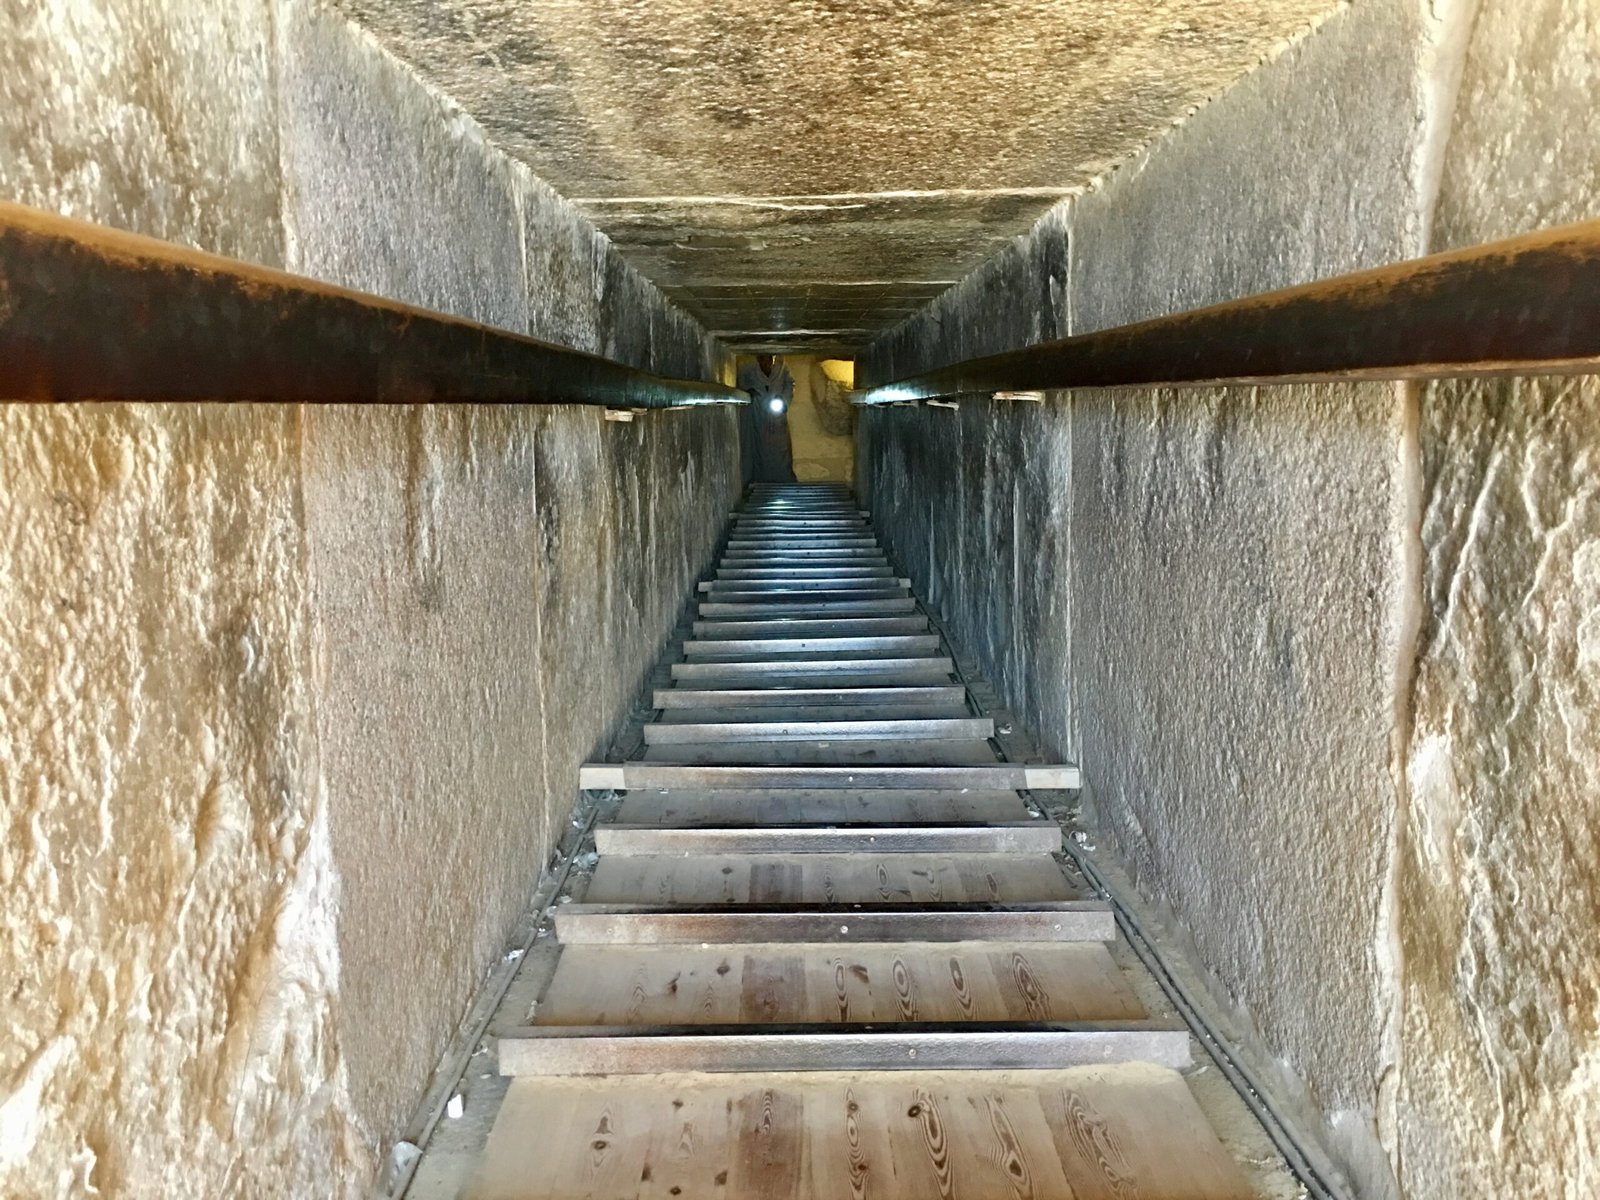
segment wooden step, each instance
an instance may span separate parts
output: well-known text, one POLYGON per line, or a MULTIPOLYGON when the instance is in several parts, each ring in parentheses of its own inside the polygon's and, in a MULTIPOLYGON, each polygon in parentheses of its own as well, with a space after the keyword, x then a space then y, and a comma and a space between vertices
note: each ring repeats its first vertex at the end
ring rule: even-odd
POLYGON ((562 949, 554 976, 533 1010, 532 1023, 539 1025, 634 1025, 937 1021, 1085 1021, 1140 1020, 1148 1015, 1102 942, 947 942, 844 945, 568 946, 562 949))
POLYGON ((719 580, 805 580, 845 578, 850 579, 868 578, 879 579, 895 575, 887 564, 831 563, 814 566, 769 566, 731 565, 725 562, 716 567, 715 578, 719 580))
POLYGON ((774 707, 804 705, 896 705, 964 703, 965 688, 955 684, 902 687, 803 688, 752 688, 712 689, 679 687, 659 689, 653 693, 652 704, 657 709, 750 707, 774 707))
POLYGON ((906 634, 926 632, 929 627, 928 618, 919 614, 907 616, 786 618, 759 618, 735 621, 694 621, 690 631, 696 640, 730 640, 766 636, 846 636, 906 634))
POLYGON ((1179 1074, 1165 1067, 1133 1064, 1058 1071, 773 1075, 512 1079, 468 1200, 639 1200, 669 1196, 682 1200, 1019 1200, 1249 1200, 1252 1190, 1200 1111, 1179 1074))
POLYGON ((677 680, 703 686, 712 683, 748 683, 753 686, 814 686, 835 680, 842 675, 898 686, 920 683, 946 683, 955 672, 955 660, 947 654, 926 654, 922 656, 887 656, 875 658, 829 658, 795 659, 785 662, 757 659, 707 659, 703 662, 674 662, 668 673, 677 680))
POLYGON ((1053 853, 1061 849, 1061 829, 1049 821, 996 823, 852 826, 848 828, 808 826, 773 827, 732 825, 672 829, 650 824, 601 823, 594 828, 595 849, 602 855, 716 854, 747 855, 931 853, 935 854, 1053 853))
POLYGON ((720 561, 722 565, 757 564, 771 562, 800 565, 835 562, 846 563, 886 563, 887 559, 881 550, 873 547, 836 549, 818 548, 794 548, 782 550, 730 550, 723 555, 720 561))
MULTIPOLYGON (((909 585, 897 581, 891 584, 865 581, 859 584, 841 582, 815 588, 798 585, 764 587, 760 585, 744 583, 728 586, 712 585, 701 592, 708 602, 777 605, 802 603, 813 604, 842 601, 907 598, 909 585)), ((703 604, 700 612, 706 613, 703 604)))
POLYGON ((955 902, 1010 903, 1075 900, 1081 896, 1050 852, 1052 845, 1031 853, 911 853, 873 852, 792 854, 686 853, 628 856, 601 856, 583 898, 586 903, 747 906, 769 904, 835 905, 955 902))
POLYGON ((953 659, 948 656, 931 655, 907 656, 887 654, 878 657, 850 656, 792 658, 782 661, 752 659, 674 663, 669 670, 673 679, 690 681, 750 679, 764 681, 775 686, 786 677, 838 674, 886 676, 913 675, 951 675, 954 670, 953 659))
POLYGON ((941 640, 937 633, 914 634, 867 634, 861 635, 690 640, 683 645, 685 657, 696 659, 718 656, 748 656, 753 659, 762 656, 835 654, 839 655, 886 654, 905 656, 937 653, 941 640))
POLYGON ((668 763, 707 766, 828 766, 878 768, 890 766, 932 767, 984 766, 997 762, 995 750, 984 738, 840 738, 830 739, 760 739, 648 744, 641 758, 648 763, 668 763))
POLYGON ((860 825, 875 823, 929 824, 1024 821, 1032 817, 1017 792, 1009 790, 946 789, 744 789, 702 790, 693 788, 627 792, 615 815, 617 822, 637 825, 652 824, 687 828, 736 824, 742 822, 784 827, 821 824, 860 825))
MULTIPOLYGON (((825 704, 806 706, 744 706, 715 709, 670 708, 660 711, 656 724, 665 725, 701 724, 705 725, 746 724, 775 727, 797 722, 838 722, 847 726, 883 721, 967 719, 971 715, 964 701, 955 700, 939 704, 888 704, 866 705, 825 704)), ((990 736, 968 731, 961 736, 990 736)))
POLYGON ((760 602, 717 600, 701 600, 697 602, 697 611, 701 618, 739 619, 753 616, 766 619, 781 617, 819 617, 869 615, 913 612, 918 605, 910 595, 885 598, 828 602, 812 598, 805 601, 782 603, 771 601, 760 602))
POLYGON ((727 551, 760 550, 817 549, 855 549, 868 548, 881 551, 881 545, 873 535, 833 535, 815 534, 763 535, 749 534, 732 537, 724 544, 727 551))
POLYGON ((885 671, 880 665, 877 669, 809 671, 784 670, 763 674, 729 677, 710 671, 684 681, 687 690, 719 689, 766 690, 781 694, 801 690, 902 689, 950 685, 954 670, 937 666, 937 660, 922 660, 929 665, 901 667, 885 671))
POLYGON ((799 705, 744 704, 733 707, 713 708, 668 708, 658 711, 657 724, 735 724, 750 723, 776 725, 791 722, 832 721, 851 723, 885 720, 927 720, 969 718, 971 709, 963 700, 954 699, 936 703, 829 704, 799 705))

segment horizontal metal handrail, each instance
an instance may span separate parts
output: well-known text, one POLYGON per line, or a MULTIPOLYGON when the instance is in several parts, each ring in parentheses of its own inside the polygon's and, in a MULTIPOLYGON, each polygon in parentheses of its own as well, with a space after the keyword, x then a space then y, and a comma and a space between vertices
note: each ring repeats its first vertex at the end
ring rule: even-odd
POLYGON ((1504 375, 1600 373, 1600 221, 1591 221, 1392 265, 971 360, 867 388, 856 395, 861 404, 884 404, 972 394, 1006 396, 1064 389, 1421 379, 1504 375))
POLYGON ((569 404, 641 409, 749 402, 747 394, 722 384, 660 377, 607 359, 474 322, 302 277, 15 205, 0 202, 0 400, 53 402, 95 400, 369 403, 569 404))

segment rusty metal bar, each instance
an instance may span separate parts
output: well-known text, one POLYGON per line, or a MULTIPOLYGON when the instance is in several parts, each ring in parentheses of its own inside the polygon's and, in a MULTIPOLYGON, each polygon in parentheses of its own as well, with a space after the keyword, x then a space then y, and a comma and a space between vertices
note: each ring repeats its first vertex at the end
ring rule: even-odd
POLYGON ((969 361, 871 387, 860 395, 861 403, 880 404, 967 394, 1026 393, 1089 387, 1192 386, 1442 378, 1503 375, 1600 373, 1600 221, 1591 221, 1349 275, 969 361))
POLYGON ((745 393, 719 384, 659 377, 609 360, 440 313, 14 205, 0 203, 0 399, 50 402, 94 400, 367 403, 577 404, 637 409, 748 402, 745 393))

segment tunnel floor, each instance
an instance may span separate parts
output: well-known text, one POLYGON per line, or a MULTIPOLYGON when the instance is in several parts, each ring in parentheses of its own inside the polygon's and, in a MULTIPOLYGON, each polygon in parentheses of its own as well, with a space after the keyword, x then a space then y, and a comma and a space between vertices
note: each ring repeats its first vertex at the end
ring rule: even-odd
POLYGON ((1112 909, 1073 869, 1047 801, 1077 787, 1076 768, 1006 759, 1006 741, 929 613, 895 572, 848 489, 832 485, 755 486, 735 515, 720 558, 657 672, 658 687, 626 762, 586 765, 581 786, 604 797, 592 811, 592 849, 563 884, 490 1029, 495 1062, 465 1084, 469 1110, 426 1151, 408 1196, 511 1200, 722 1196, 776 1200, 849 1197, 1222 1198, 1296 1194, 1242 1110, 1119 936, 1112 909))

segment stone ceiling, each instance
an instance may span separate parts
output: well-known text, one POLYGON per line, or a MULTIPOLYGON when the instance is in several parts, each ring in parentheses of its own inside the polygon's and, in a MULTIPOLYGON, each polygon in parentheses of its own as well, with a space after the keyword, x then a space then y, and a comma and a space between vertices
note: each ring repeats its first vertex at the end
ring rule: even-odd
POLYGON ((1132 154, 1338 4, 1323 0, 577 0, 339 0, 346 11, 483 125, 490 137, 585 210, 637 267, 734 347, 846 352, 909 313, 1031 225, 1043 211, 1132 154))

